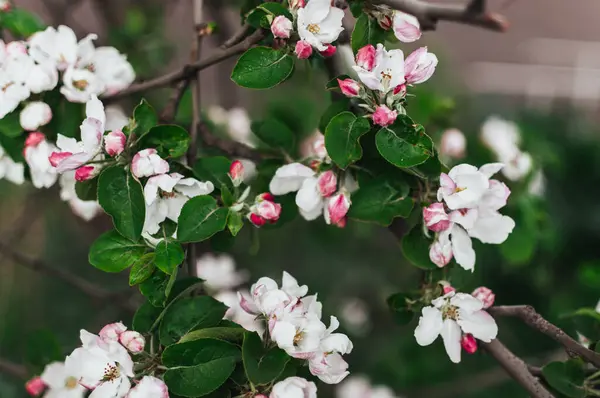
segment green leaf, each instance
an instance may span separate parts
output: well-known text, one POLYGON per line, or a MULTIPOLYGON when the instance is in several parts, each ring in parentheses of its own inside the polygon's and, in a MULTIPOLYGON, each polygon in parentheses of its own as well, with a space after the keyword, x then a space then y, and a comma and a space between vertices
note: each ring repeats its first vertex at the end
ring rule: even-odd
POLYGON ((421 224, 417 224, 410 232, 403 237, 401 244, 403 254, 411 263, 419 268, 426 270, 434 270, 438 268, 429 258, 429 247, 432 242, 426 238, 423 232, 421 224))
POLYGON ((357 19, 351 37, 351 46, 354 53, 356 54, 358 50, 366 45, 370 44, 376 46, 378 43, 385 44, 386 31, 382 29, 374 18, 370 18, 367 13, 362 13, 357 19))
POLYGON ((564 362, 552 362, 546 365, 542 369, 542 374, 550 386, 568 397, 575 398, 584 398, 586 395, 583 384, 585 378, 582 366, 574 360, 564 362))
POLYGON ((418 128, 410 118, 405 115, 399 115, 394 124, 388 127, 380 129, 376 135, 376 146, 382 157, 395 166, 402 168, 412 167, 424 163, 429 157, 433 155, 433 144, 430 137, 425 134, 422 128, 418 128))
POLYGON ((230 209, 227 224, 228 230, 230 231, 231 235, 235 237, 243 227, 244 225, 243 219, 241 214, 238 212, 234 211, 230 209))
POLYGON ((368 182, 360 187, 358 191, 352 195, 352 205, 348 214, 348 217, 356 220, 376 223, 384 226, 388 226, 392 223, 394 218, 398 217, 407 218, 410 214, 413 208, 414 203, 412 198, 408 196, 409 188, 407 184, 402 181, 390 180, 379 178, 368 182))
POLYGON ((359 142, 360 137, 367 133, 371 127, 369 122, 366 118, 358 117, 350 112, 342 112, 332 118, 327 127, 325 133, 325 143, 327 151, 332 160, 341 168, 344 169, 349 165, 359 160, 362 156, 362 149, 359 142))
POLYGON ((170 280, 169 275, 166 274, 157 269, 152 276, 139 285, 139 289, 143 296, 147 298, 150 303, 156 307, 164 307, 167 300, 166 290, 170 280))
POLYGON ((92 244, 89 254, 89 262, 95 267, 106 272, 119 272, 133 265, 139 259, 143 256, 146 249, 145 245, 133 243, 113 230, 103 234, 92 244))
POLYGON ((267 384, 276 379, 281 374, 291 357, 284 351, 277 347, 273 347, 269 349, 265 349, 262 341, 256 332, 246 332, 244 335, 244 341, 242 347, 242 353, 244 366, 247 377, 254 385, 267 384))
POLYGON ((133 241, 137 241, 141 234, 144 223, 145 215, 145 205, 142 187, 140 183, 127 171, 122 166, 118 165, 109 168, 103 171, 99 178, 98 185, 98 200, 103 209, 112 217, 115 227, 120 234, 133 241))
POLYGON ((203 339, 174 345, 166 348, 162 356, 164 366, 170 367, 164 375, 164 380, 168 387, 170 392, 185 397, 198 397, 206 395, 220 387, 231 375, 240 356, 239 349, 234 345, 220 340, 210 339, 203 339))
POLYGON ((227 186, 231 186, 231 181, 228 175, 231 163, 231 161, 225 157, 221 156, 217 156, 213 157, 206 157, 198 159, 193 169, 196 177, 202 181, 211 181, 215 187, 227 186))
POLYGON ((190 137, 186 130, 179 126, 175 125, 158 125, 150 129, 148 133, 143 136, 139 143, 139 148, 155 148, 160 156, 164 158, 177 158, 185 155, 190 143, 190 137))
POLYGON ((182 208, 178 221, 178 238, 182 243, 195 242, 199 242, 207 239, 216 233, 223 230, 226 226, 228 214, 228 209, 223 207, 219 207, 215 199, 210 196, 198 196, 189 200, 182 208))
POLYGON ((228 185, 222 185, 220 191, 221 189, 221 198, 224 206, 229 207, 233 205, 235 201, 235 199, 232 192, 231 191, 227 186, 228 185))
POLYGON ((244 331, 246 330, 241 327, 212 327, 214 328, 209 328, 197 330, 191 332, 183 336, 178 342, 181 343, 202 339, 206 339, 208 338, 222 340, 238 344, 238 343, 242 343, 244 336, 244 331))
POLYGON ((52 362, 64 360, 64 355, 62 352, 61 346, 54 333, 49 330, 38 330, 27 337, 25 346, 26 348, 26 357, 28 368, 30 368, 38 374, 42 373, 45 367, 52 362))
POLYGON ((179 269, 178 267, 175 267, 168 280, 167 284, 165 288, 165 293, 164 293, 167 300, 168 301, 176 282, 177 282, 177 277, 179 269))
POLYGON ((596 312, 594 308, 581 308, 571 313, 563 316, 570 318, 574 321, 577 331, 592 341, 600 340, 600 313, 596 312))
POLYGON ((410 305, 409 303, 410 297, 401 293, 397 293, 387 298, 387 302, 388 306, 393 314, 395 319, 397 323, 401 325, 405 325, 411 322, 414 317, 414 312, 410 309, 410 305))
POLYGON ((44 24, 36 15, 20 8, 13 8, 7 12, 0 12, 0 23, 16 37, 20 37, 27 38, 36 32, 44 30, 46 26, 44 24))
POLYGON ((262 140, 266 144, 273 148, 280 148, 289 153, 293 153, 295 146, 295 138, 294 134, 287 126, 287 125, 276 119, 271 118, 261 122, 256 122, 252 124, 252 130, 256 136, 262 140))
POLYGON ((213 327, 217 325, 223 317, 228 307, 222 303, 209 296, 200 296, 196 297, 184 298, 176 301, 168 308, 160 325, 160 343, 166 346, 175 343, 183 336, 193 330, 213 327))
POLYGON ((162 311, 161 308, 157 308, 148 301, 145 301, 138 309, 135 314, 133 318, 132 325, 133 330, 143 334, 150 332, 152 326, 162 311))
POLYGON ((268 14, 275 16, 282 15, 291 20, 293 20, 293 17, 289 10, 281 4, 276 2, 265 2, 258 7, 259 9, 263 10, 268 14))
POLYGON ((51 121, 48 126, 49 131, 59 132, 61 134, 72 138, 79 137, 81 121, 85 118, 85 104, 77 103, 66 101, 62 98, 58 98, 56 106, 52 106, 53 116, 51 121))
POLYGON ((150 129, 157 125, 158 121, 157 115, 153 107, 144 99, 143 99, 140 104, 136 106, 133 113, 134 125, 132 132, 138 139, 142 137, 150 131, 150 129))
POLYGON ((167 239, 163 239, 156 247, 154 264, 165 273, 171 275, 176 267, 184 261, 185 255, 183 248, 178 242, 170 241, 167 239))
POLYGON ((350 106, 350 100, 345 98, 338 101, 331 103, 322 115, 319 122, 319 129, 321 132, 325 132, 328 125, 333 117, 339 114, 348 110, 350 106))
POLYGON ((9 137, 0 133, 0 146, 2 146, 7 154, 16 162, 24 163, 23 151, 25 139, 24 135, 17 137, 9 137))
POLYGON ((282 50, 277 50, 266 47, 255 47, 245 52, 239 59, 232 72, 231 79, 240 86, 255 89, 267 89, 275 86, 286 80, 291 74, 294 68, 294 58, 282 50))
POLYGON ((129 285, 134 286, 139 284, 145 281, 152 276, 155 269, 154 260, 155 253, 147 253, 134 262, 131 268, 129 278, 129 285))
POLYGON ((21 135, 24 131, 20 124, 20 119, 19 112, 16 110, 3 117, 0 121, 0 133, 1 133, 9 137, 16 137, 21 135))
POLYGON ((75 191, 78 198, 84 201, 97 201, 98 194, 97 193, 98 183, 98 179, 95 178, 90 180, 79 182, 81 181, 76 181, 75 186, 75 191))

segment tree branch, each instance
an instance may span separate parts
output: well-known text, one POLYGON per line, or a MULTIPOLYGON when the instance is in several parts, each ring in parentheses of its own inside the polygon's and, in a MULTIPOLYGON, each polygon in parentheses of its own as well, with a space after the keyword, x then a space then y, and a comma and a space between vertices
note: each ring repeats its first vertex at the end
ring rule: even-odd
POLYGON ((448 21, 471 25, 495 31, 501 32, 506 31, 509 25, 507 20, 500 14, 486 12, 482 9, 483 3, 481 0, 473 0, 466 6, 458 5, 430 3, 420 0, 372 0, 372 3, 377 4, 386 5, 396 10, 402 11, 415 16, 420 22, 422 29, 427 30, 432 30, 436 28, 438 21, 448 21))
POLYGON ((588 349, 569 336, 561 329, 546 320, 530 306, 523 305, 517 306, 499 306, 491 307, 488 311, 495 316, 505 316, 518 317, 529 326, 548 336, 565 347, 568 351, 573 352, 598 368, 600 368, 600 354, 588 349))
POLYGON ((206 146, 218 148, 219 149, 231 157, 235 157, 247 159, 257 162, 265 158, 264 154, 244 144, 235 141, 223 139, 213 135, 206 123, 200 122, 199 127, 199 136, 206 146))
POLYGON ((23 379, 27 379, 28 375, 27 369, 22 365, 17 364, 7 360, 0 358, 0 372, 8 374, 16 378, 23 379))

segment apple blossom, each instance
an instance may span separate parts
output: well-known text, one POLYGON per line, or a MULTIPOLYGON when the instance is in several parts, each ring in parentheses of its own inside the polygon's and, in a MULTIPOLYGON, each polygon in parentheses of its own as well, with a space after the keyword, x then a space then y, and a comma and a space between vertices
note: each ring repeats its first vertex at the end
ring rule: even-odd
POLYGON ((207 289, 214 291, 221 291, 235 288, 248 280, 248 271, 237 271, 235 265, 234 259, 227 254, 215 255, 208 253, 198 259, 196 263, 196 272, 199 278, 202 278, 207 289))
POLYGON ((39 127, 43 126, 49 123, 52 118, 52 111, 49 105, 43 102, 38 101, 28 103, 20 113, 20 123, 24 130, 29 131, 34 131, 39 129, 39 127))
POLYGON ((369 44, 359 49, 356 56, 356 66, 360 68, 365 71, 369 72, 373 70, 376 61, 377 51, 373 45, 369 44))
POLYGON ((121 321, 116 323, 112 323, 105 326, 100 330, 99 335, 100 338, 106 341, 118 341, 121 334, 127 330, 127 328, 121 321))
POLYGON ((35 397, 36 396, 41 395, 42 392, 46 389, 46 385, 40 376, 36 376, 26 382, 25 387, 26 390, 28 394, 35 397))
POLYGON ((320 174, 317 180, 317 188, 323 197, 328 197, 332 195, 336 191, 337 187, 337 176, 333 170, 329 170, 320 174))
POLYGON ((306 41, 302 40, 301 40, 296 43, 294 52, 299 59, 305 59, 309 58, 312 54, 313 50, 311 45, 306 41))
POLYGON ((439 150, 442 156, 453 159, 460 159, 465 156, 466 146, 467 145, 465 136, 460 130, 453 128, 445 130, 442 134, 441 143, 439 150))
POLYGON ((86 181, 93 178, 98 175, 101 169, 100 167, 97 167, 93 165, 89 165, 85 166, 82 166, 75 170, 75 180, 81 182, 86 181))
POLYGON ((5 151, 4 149, 0 144, 0 179, 5 179, 13 183, 18 185, 23 184, 24 180, 24 164, 15 162, 5 151))
POLYGON ((298 191, 302 186, 304 180, 315 175, 315 172, 310 168, 299 163, 292 163, 280 167, 276 172, 270 183, 269 188, 270 192, 275 195, 284 195, 288 193, 298 191))
POLYGON ((157 153, 156 149, 152 148, 148 148, 140 151, 134 155, 132 162, 131 168, 133 175, 139 178, 148 177, 164 174, 169 171, 169 166, 168 162, 160 157, 157 153))
POLYGON ((331 57, 336 54, 337 48, 337 47, 330 44, 327 44, 327 48, 323 51, 320 51, 320 54, 324 57, 331 57))
POLYGON ((43 31, 34 33, 28 40, 29 48, 29 53, 36 62, 41 64, 50 63, 55 66, 58 70, 62 71, 71 65, 75 65, 77 58, 78 45, 76 36, 72 29, 61 24, 58 28, 48 27, 43 31))
POLYGON ((499 163, 490 163, 479 168, 466 164, 461 164, 452 168, 448 174, 442 173, 440 177, 440 187, 437 194, 438 200, 444 200, 447 206, 452 210, 463 208, 471 208, 476 207, 483 195, 489 188, 489 177, 501 169, 503 165, 499 163))
POLYGON ((427 47, 421 47, 410 54, 406 59, 404 64, 405 72, 405 79, 407 84, 419 84, 428 80, 433 74, 438 63, 437 57, 433 54, 428 52, 427 47))
POLYGON ((235 293, 232 291, 222 291, 214 295, 214 298, 229 307, 225 314, 224 318, 232 321, 238 324, 248 331, 255 331, 262 335, 264 331, 264 326, 260 320, 256 319, 255 315, 250 314, 243 309, 240 304, 240 300, 238 298, 238 294, 244 296, 249 296, 246 292, 242 293, 242 292, 235 293))
POLYGON ((284 380, 279 382, 274 385, 269 398, 317 398, 317 388, 315 384, 299 377, 289 377, 284 380))
POLYGON ((342 92, 345 96, 350 98, 359 96, 360 86, 355 80, 348 78, 347 79, 341 80, 342 79, 337 79, 337 81, 342 92))
POLYGON ((344 361, 344 360, 340 354, 335 352, 331 353, 326 353, 324 352, 311 358, 309 362, 309 369, 312 375, 317 376, 322 381, 327 384, 338 384, 349 375, 348 367, 348 363, 344 361))
POLYGON ((475 353, 477 350, 477 343, 475 339, 472 334, 466 334, 462 336, 461 341, 461 345, 464 350, 468 353, 471 354, 475 353))
POLYGON ((341 191, 329 198, 325 207, 325 219, 327 224, 331 224, 338 225, 344 220, 348 212, 351 205, 350 195, 346 190, 341 190, 341 191))
POLYGON ((28 59, 27 55, 9 56, 7 60, 0 66, 0 96, 0 118, 4 118, 8 114, 15 110, 22 101, 28 98, 30 94, 30 90, 27 85, 28 71, 23 66, 22 59, 28 59))
POLYGON ((394 123, 398 115, 398 111, 389 109, 386 105, 378 105, 375 111, 372 115, 373 123, 382 127, 386 127, 394 123))
POLYGON ((290 37, 290 34, 293 29, 292 21, 282 15, 277 15, 273 20, 271 24, 271 31, 276 38, 280 38, 287 39, 290 37))
POLYGON ((437 338, 441 334, 447 354, 453 363, 459 363, 461 358, 461 345, 462 333, 469 334, 478 339, 488 343, 497 337, 498 328, 493 317, 483 310, 483 303, 472 296, 464 293, 450 292, 430 302, 431 306, 424 307, 417 327, 414 333, 417 343, 423 347, 432 344, 437 338))
POLYGON ((350 298, 344 300, 341 310, 340 316, 345 327, 351 330, 356 334, 363 332, 369 325, 369 309, 366 303, 359 298, 350 298))
POLYGON ((241 161, 237 160, 235 160, 235 162, 234 160, 230 166, 229 175, 229 176, 232 182, 235 187, 240 186, 244 179, 244 167, 241 161))
POLYGON ((330 0, 309 0, 305 7, 299 9, 297 18, 298 30, 301 40, 306 42, 319 51, 325 51, 328 47, 327 45, 335 41, 343 30, 342 21, 344 15, 344 11, 338 8, 332 6, 330 0))
POLYGON ((326 332, 326 327, 315 314, 310 314, 305 317, 296 317, 293 312, 285 313, 277 319, 270 328, 271 337, 278 347, 286 351, 291 356, 295 358, 306 359, 311 357, 319 350, 322 336, 326 332))
POLYGON ((118 341, 130 352, 135 354, 143 351, 145 346, 145 339, 139 332, 133 331, 128 330, 123 332, 119 335, 118 341))
POLYGON ((151 376, 144 376, 137 385, 133 388, 131 390, 127 396, 127 398, 169 398, 169 395, 167 385, 161 380, 155 377, 151 376))
POLYGON ((127 60, 126 56, 122 54, 114 47, 101 47, 96 48, 90 61, 97 79, 101 82, 102 93, 109 94, 113 94, 123 90, 133 83, 135 79, 135 73, 131 65, 127 60))
POLYGON ((109 156, 113 157, 117 156, 123 152, 125 148, 126 141, 127 139, 124 133, 120 130, 115 130, 117 131, 112 131, 105 136, 104 140, 105 150, 109 156))
POLYGON ((373 386, 368 379, 362 376, 352 376, 343 381, 336 389, 336 397, 339 398, 398 398, 397 397, 390 388, 383 386, 373 386))
POLYGON ((38 132, 34 132, 29 134, 25 142, 24 154, 26 162, 29 167, 33 185, 37 188, 48 188, 55 184, 58 177, 56 169, 52 165, 49 159, 50 154, 56 150, 55 146, 47 141, 44 134, 38 132))
POLYGON ((68 202, 74 213, 86 221, 89 221, 99 214, 102 210, 98 202, 94 200, 88 201, 81 200, 77 195, 75 189, 76 180, 75 177, 75 171, 68 171, 60 175, 59 179, 59 183, 61 187, 60 198, 64 201, 68 202))
MULTIPOLYGON (((402 51, 398 49, 387 51, 382 44, 378 44, 375 56, 375 62, 371 69, 367 68, 371 66, 371 63, 362 61, 357 54, 357 65, 353 66, 363 84, 365 84, 370 89, 386 93, 394 89, 405 82, 405 76, 404 55, 402 51)), ((369 58, 371 50, 368 49, 369 53, 369 58)))
POLYGON ((446 230, 438 234, 434 242, 431 244, 429 254, 430 260, 439 267, 443 267, 447 265, 451 260, 453 256, 453 251, 452 244, 450 240, 450 230, 446 230))
POLYGON ((63 76, 63 85, 60 89, 60 92, 71 102, 84 103, 88 101, 92 98, 104 92, 104 85, 97 75, 93 72, 87 69, 80 69, 70 66, 65 72, 63 76))
POLYGON ((421 30, 419 22, 417 18, 412 15, 399 11, 395 11, 393 18, 393 27, 396 38, 402 42, 407 43, 413 42, 417 40, 421 37, 421 30))
POLYGON ((472 292, 472 296, 480 300, 483 304, 483 309, 487 309, 493 306, 495 299, 495 295, 488 287, 481 286, 476 289, 472 292))
POLYGON ((45 397, 52 398, 82 398, 86 390, 84 386, 79 383, 80 374, 81 368, 71 360, 63 362, 54 362, 47 365, 42 373, 41 378, 48 388, 45 397))
POLYGON ((446 230, 450 227, 450 221, 449 217, 446 213, 443 204, 438 202, 439 203, 434 203, 427 207, 423 207, 423 217, 425 225, 431 230, 435 232, 440 232, 446 230))

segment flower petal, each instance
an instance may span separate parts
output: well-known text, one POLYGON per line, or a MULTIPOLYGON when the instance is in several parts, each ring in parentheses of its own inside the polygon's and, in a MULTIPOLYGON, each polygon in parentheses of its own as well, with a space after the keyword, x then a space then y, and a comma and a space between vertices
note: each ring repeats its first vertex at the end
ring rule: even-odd
POLYGON ((414 335, 418 344, 422 346, 426 346, 433 343, 439 335, 442 330, 443 325, 442 314, 437 308, 429 306, 422 309, 422 314, 419 320, 419 324, 415 330, 414 335))
POLYGON ((451 361, 455 363, 460 363, 461 359, 461 329, 459 325, 455 321, 447 318, 444 322, 443 327, 441 333, 446 351, 451 361))
POLYGON ((497 337, 498 327, 493 317, 485 311, 482 310, 471 313, 465 311, 459 310, 459 318, 458 323, 464 332, 472 334, 474 337, 485 342, 489 342, 497 337))

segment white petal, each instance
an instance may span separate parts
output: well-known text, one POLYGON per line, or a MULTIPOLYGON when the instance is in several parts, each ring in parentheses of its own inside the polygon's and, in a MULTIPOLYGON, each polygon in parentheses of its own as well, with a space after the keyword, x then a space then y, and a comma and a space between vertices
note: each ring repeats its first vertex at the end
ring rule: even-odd
POLYGON ((308 293, 308 288, 306 285, 300 286, 295 278, 285 271, 283 271, 282 282, 282 290, 291 296, 299 298, 304 296, 308 293))
POLYGON ((476 167, 468 164, 462 164, 455 166, 450 170, 448 174, 451 179, 455 181, 455 179, 458 175, 465 174, 472 174, 477 172, 478 170, 476 167))
POLYGON ((179 181, 175 189, 179 192, 190 198, 192 198, 201 195, 208 195, 214 191, 214 187, 213 183, 209 181, 203 182, 197 180, 193 178, 186 178, 179 181))
POLYGON ((456 293, 450 300, 450 304, 451 304, 467 312, 471 313, 479 311, 483 308, 483 302, 476 298, 471 295, 463 293, 456 293))
POLYGON ((459 318, 458 323, 464 332, 472 334, 476 338, 485 342, 489 342, 497 337, 498 329, 497 325, 493 317, 485 311, 481 310, 473 313, 469 313, 461 310, 459 313, 459 318))
POLYGON ((314 176, 315 172, 310 168, 299 163, 292 163, 281 167, 277 170, 269 186, 270 192, 276 195, 282 195, 299 190, 303 182, 306 178, 314 176))
POLYGON ((90 100, 86 104, 86 117, 93 118, 99 120, 101 123, 102 130, 103 129, 106 121, 106 118, 103 104, 96 95, 92 95, 90 100))
POLYGON ((472 229, 469 230, 469 235, 480 240, 482 243, 497 244, 501 244, 506 240, 515 227, 515 223, 513 219, 509 217, 496 212, 494 212, 493 215, 485 217, 480 217, 475 223, 472 229))
POLYGON ((475 252, 472 247, 472 243, 471 239, 464 229, 457 225, 453 225, 451 233, 452 250, 457 263, 466 270, 473 270, 475 263, 475 252))
POLYGON ((422 314, 419 320, 419 324, 415 330, 414 335, 418 344, 422 346, 426 346, 432 344, 439 335, 443 327, 442 312, 433 307, 429 306, 422 309, 422 314))
POLYGON ((300 214, 304 219, 308 221, 312 221, 318 218, 323 212, 323 202, 321 202, 321 206, 320 206, 316 208, 312 211, 311 212, 307 212, 300 208, 299 210, 300 214))
POLYGON ((295 202, 298 207, 305 212, 310 213, 314 212, 317 208, 322 208, 323 204, 323 199, 321 195, 318 190, 318 178, 311 177, 304 180, 302 185, 296 196, 295 202))
POLYGON ((47 365, 42 373, 41 378, 45 384, 49 386, 52 389, 56 389, 61 388, 64 386, 66 378, 70 376, 67 374, 65 364, 61 362, 54 362, 47 365))
POLYGON ((483 174, 488 178, 500 171, 504 166, 504 164, 502 163, 490 163, 484 165, 479 168, 479 171, 483 174))
POLYGON ((459 363, 461 359, 461 329, 455 321, 447 318, 444 322, 443 327, 441 333, 446 351, 451 361, 455 363, 459 363))

